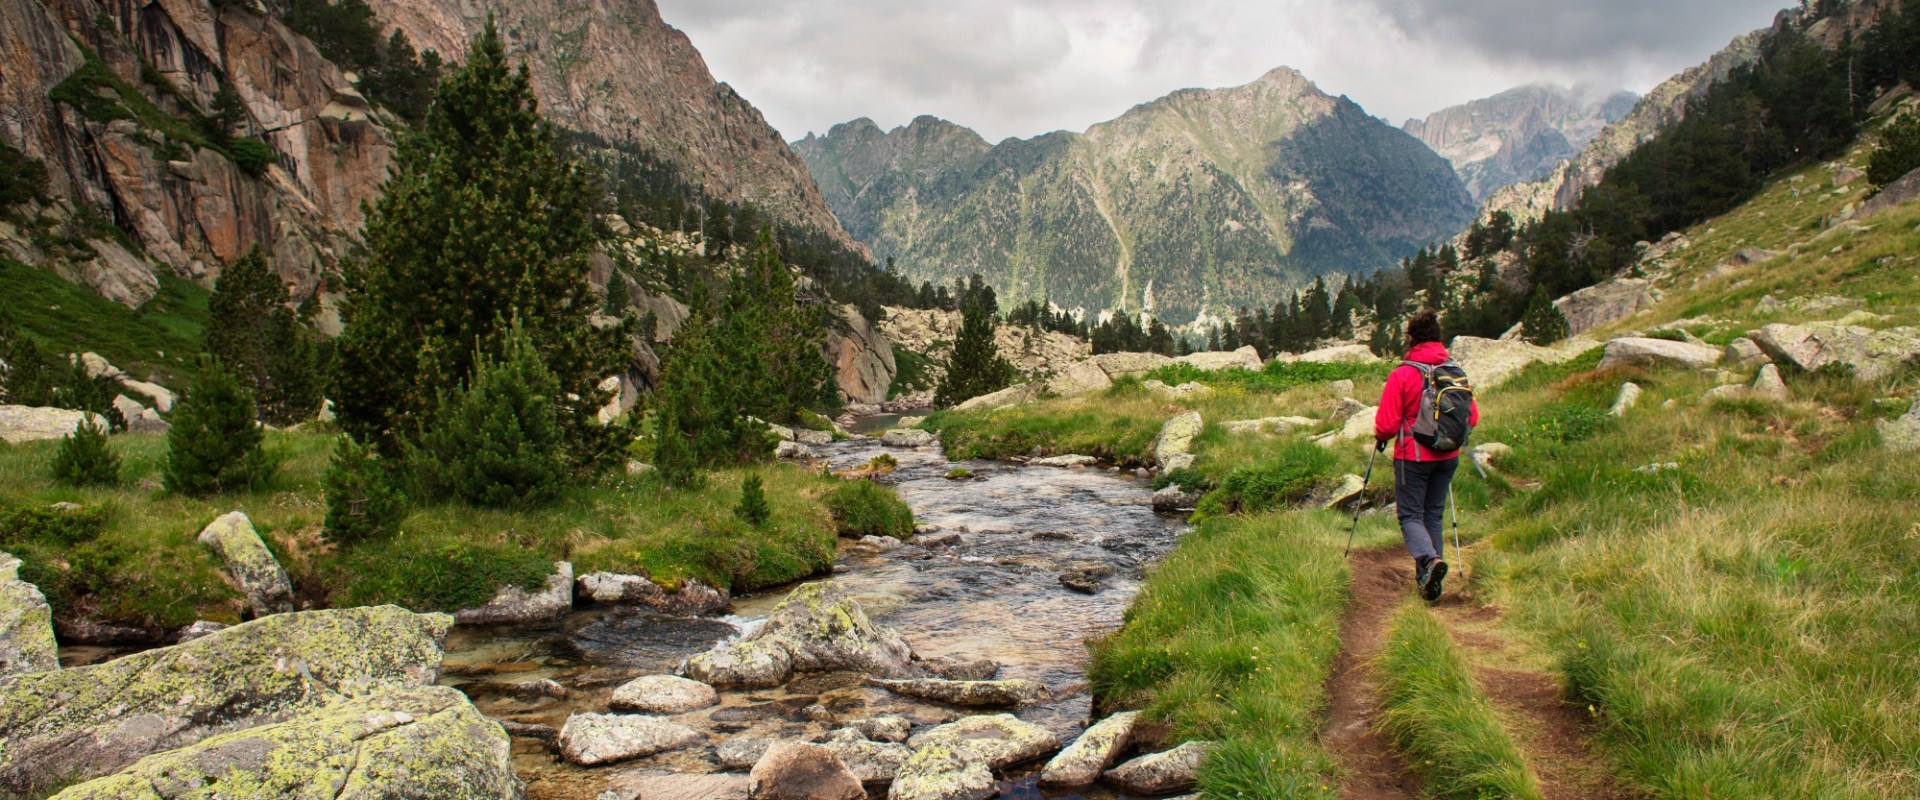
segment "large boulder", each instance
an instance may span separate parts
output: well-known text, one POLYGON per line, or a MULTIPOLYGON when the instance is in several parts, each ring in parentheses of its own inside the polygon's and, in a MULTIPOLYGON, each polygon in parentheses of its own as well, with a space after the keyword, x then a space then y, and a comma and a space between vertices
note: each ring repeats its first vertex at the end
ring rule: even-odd
POLYGON ((1213 746, 1205 742, 1187 742, 1172 750, 1141 756, 1117 767, 1107 773, 1106 779, 1132 793, 1148 795, 1166 795, 1190 789, 1197 783, 1200 765, 1213 746))
POLYGON ((554 573, 548 577, 539 591, 532 591, 516 586, 502 586, 490 601, 479 607, 457 611, 454 616, 457 623, 463 625, 523 624, 556 619, 566 614, 573 606, 574 577, 572 565, 568 562, 556 562, 554 573))
POLYGON ((560 755, 568 761, 581 766, 591 766, 642 757, 686 748, 700 741, 702 737, 699 733, 683 725, 657 717, 634 715, 575 713, 568 718, 556 740, 560 755))
POLYGON ((1577 291, 1554 302, 1555 306, 1568 321, 1570 334, 1579 335, 1632 316, 1657 304, 1662 296, 1647 279, 1623 278, 1611 280, 1577 291))
POLYGON ((1139 712, 1122 712, 1109 717, 1090 727, 1073 743, 1046 764, 1039 779, 1041 785, 1053 787, 1078 787, 1092 784, 1129 747, 1139 716, 1139 712))
POLYGON ((1103 391, 1111 387, 1115 381, 1095 361, 1089 360, 1075 363, 1069 366, 1048 382, 1046 389, 1048 393, 1061 397, 1073 397, 1103 391))
POLYGON ((579 577, 576 581, 575 596, 604 604, 647 606, 669 614, 690 616, 714 613, 727 608, 730 601, 729 593, 695 580, 685 581, 678 591, 670 592, 645 576, 598 572, 579 577))
POLYGON ((1778 364, 1789 365, 1806 372, 1812 372, 1833 363, 1850 366, 1857 377, 1869 381, 1881 381, 1911 364, 1920 363, 1920 332, 1908 327, 1876 331, 1868 328, 1827 323, 1817 323, 1806 325, 1771 324, 1751 336, 1755 344, 1778 364))
POLYGON ((858 604, 832 581, 822 581, 797 588, 775 608, 763 625, 742 639, 722 644, 689 660, 685 671, 689 677, 720 687, 763 687, 781 684, 793 672, 854 671, 885 678, 916 677, 912 648, 897 632, 873 623, 858 604))
POLYGON ((935 744, 917 748, 898 771, 888 793, 888 800, 987 800, 999 794, 989 763, 977 752, 969 748, 951 744, 935 744))
POLYGON ((986 395, 982 395, 957 404, 953 409, 963 412, 990 410, 1034 402, 1039 398, 1042 386, 1034 383, 1022 383, 986 395))
POLYGON ((0 793, 31 794, 51 785, 113 774, 149 754, 178 749, 229 731, 282 721, 348 698, 368 696, 384 690, 432 685, 437 678, 442 656, 440 643, 453 623, 445 614, 414 614, 394 606, 276 614, 171 647, 136 653, 98 665, 16 676, 0 684, 0 793))
POLYGON ((199 533, 198 542, 212 549, 224 560, 228 573, 246 596, 254 616, 260 617, 294 610, 291 582, 281 566, 259 536, 245 514, 235 511, 216 519, 199 533))
POLYGON ((910 737, 909 744, 915 751, 938 745, 954 746, 972 750, 983 758, 992 768, 1000 769, 1044 757, 1060 749, 1061 741, 1051 731, 1008 714, 968 716, 930 729, 910 737))
POLYGON ((687 713, 714 705, 719 701, 715 688, 702 683, 673 675, 648 675, 629 682, 615 689, 609 705, 617 710, 652 714, 671 715, 687 713))
POLYGON ((1167 356, 1153 353, 1112 353, 1093 356, 1090 360, 1101 368, 1111 379, 1118 380, 1122 378, 1143 375, 1174 363, 1173 359, 1167 356))
POLYGON ((931 447, 938 444, 938 439, 934 434, 926 430, 903 428, 886 431, 882 437, 882 444, 887 447, 900 448, 914 448, 931 447))
POLYGON ((900 695, 966 707, 1011 707, 1035 704, 1051 697, 1051 692, 1040 684, 1022 679, 966 681, 931 679, 912 679, 908 680, 873 680, 873 684, 900 695))
POLYGON ((1542 347, 1521 341, 1504 341, 1460 335, 1449 344, 1450 354, 1467 372, 1477 390, 1484 391, 1497 387, 1535 363, 1563 363, 1602 345, 1585 337, 1574 337, 1550 347, 1542 347))
POLYGON ((1348 417, 1341 429, 1316 439, 1322 444, 1329 447, 1343 443, 1373 438, 1376 434, 1375 427, 1378 411, 1378 407, 1366 407, 1348 417))
POLYGON ((819 745, 802 742, 784 742, 771 747, 750 772, 749 797, 753 800, 864 800, 866 794, 861 781, 840 759, 833 751, 819 745))
POLYGON ((1666 367, 1680 367, 1694 369, 1705 369, 1718 363, 1723 355, 1722 349, 1700 344, 1662 339, 1629 337, 1611 340, 1606 346, 1605 354, 1600 364, 1601 369, 1629 366, 1657 368, 1666 367))
POLYGON ((19 559, 0 551, 0 680, 11 675, 49 671, 59 669, 58 647, 54 634, 49 604, 37 586, 18 579, 19 559))
POLYGON ((912 751, 901 743, 873 741, 851 727, 835 731, 822 746, 834 754, 862 784, 890 784, 912 751))
POLYGON ((1214 371, 1229 369, 1240 369, 1254 371, 1260 371, 1264 365, 1257 349, 1251 345, 1231 352, 1206 352, 1189 354, 1175 359, 1176 363, 1187 364, 1203 370, 1214 371))
POLYGON ((369 800, 516 800, 521 788, 510 763, 510 742, 502 726, 482 715, 458 690, 444 687, 416 687, 345 700, 283 722, 214 736, 182 749, 149 756, 123 772, 76 786, 55 796, 61 800, 163 800, 188 797, 217 797, 223 800, 259 800, 357 798, 369 800))
POLYGON ((1164 472, 1190 467, 1193 462, 1192 448, 1194 440, 1203 431, 1204 423, 1199 411, 1191 411, 1171 418, 1165 423, 1155 442, 1154 449, 1154 460, 1164 472))
POLYGON ((28 442, 58 440, 72 434, 84 420, 90 418, 103 430, 109 425, 102 415, 64 409, 8 405, 0 405, 0 439, 10 444, 22 444, 28 442))

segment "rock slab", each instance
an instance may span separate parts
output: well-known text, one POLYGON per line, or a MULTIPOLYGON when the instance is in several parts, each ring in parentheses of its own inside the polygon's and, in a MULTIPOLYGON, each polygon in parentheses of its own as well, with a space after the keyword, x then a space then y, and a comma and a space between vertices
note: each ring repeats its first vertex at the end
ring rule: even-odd
POLYGON ((1106 779, 1130 792, 1148 795, 1164 795, 1188 790, 1196 785, 1200 764, 1213 747, 1209 742, 1187 742, 1172 750, 1142 756, 1122 764, 1107 773, 1106 779))
POLYGON ((1078 787, 1093 784, 1130 744, 1139 716, 1138 712, 1122 712, 1109 717, 1090 727, 1073 743, 1047 763, 1040 776, 1040 785, 1054 787, 1078 787))
POLYGON ((688 713, 718 704, 718 692, 712 687, 702 683, 673 675, 651 675, 642 677, 616 688, 611 699, 611 706, 617 710, 652 714, 671 715, 688 713))
POLYGON ((919 747, 902 766, 889 790, 888 800, 987 800, 999 794, 991 769, 986 759, 969 748, 944 743, 919 747))
POLYGON ((89 417, 104 431, 108 425, 106 419, 100 415, 64 409, 8 405, 0 405, 0 439, 10 444, 22 444, 28 442, 58 440, 70 435, 89 417))
POLYGON ((834 752, 823 746, 801 742, 785 742, 771 747, 750 772, 749 797, 753 800, 863 800, 866 796, 862 783, 834 752))
POLYGON ((925 731, 910 738, 909 745, 917 751, 941 745, 971 750, 985 760, 990 767, 1000 769, 1044 757, 1061 748, 1060 738, 1046 729, 1019 719, 1008 713, 966 717, 925 731))
POLYGON ((293 611, 293 595, 290 580, 244 513, 236 511, 221 517, 203 529, 198 538, 200 543, 214 550, 225 561, 228 572, 247 597, 254 617, 293 611))
POLYGON ((631 759, 686 748, 700 741, 702 736, 690 728, 661 718, 648 716, 583 713, 576 713, 569 717, 560 732, 557 742, 560 755, 571 763, 589 766, 631 759))

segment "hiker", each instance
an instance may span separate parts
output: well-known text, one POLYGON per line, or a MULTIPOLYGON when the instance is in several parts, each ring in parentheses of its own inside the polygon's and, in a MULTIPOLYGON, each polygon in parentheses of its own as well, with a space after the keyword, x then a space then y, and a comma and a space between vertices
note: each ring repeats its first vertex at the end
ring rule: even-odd
POLYGON ((1397 438, 1393 455, 1395 468, 1397 513, 1406 546, 1416 562, 1416 585, 1428 603, 1438 600, 1449 568, 1444 559, 1443 521, 1451 485, 1467 435, 1479 421, 1479 412, 1463 371, 1453 363, 1443 341, 1436 311, 1425 311, 1409 322, 1406 329, 1409 348, 1402 365, 1391 372, 1376 415, 1376 449, 1382 451, 1397 438))

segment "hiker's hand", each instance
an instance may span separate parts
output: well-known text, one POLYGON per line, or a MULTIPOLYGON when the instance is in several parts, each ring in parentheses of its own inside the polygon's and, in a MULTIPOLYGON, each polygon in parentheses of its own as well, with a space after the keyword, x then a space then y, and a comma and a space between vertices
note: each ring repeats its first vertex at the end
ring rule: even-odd
POLYGON ((1376 452, 1385 452, 1389 444, 1389 440, 1376 440, 1376 452))

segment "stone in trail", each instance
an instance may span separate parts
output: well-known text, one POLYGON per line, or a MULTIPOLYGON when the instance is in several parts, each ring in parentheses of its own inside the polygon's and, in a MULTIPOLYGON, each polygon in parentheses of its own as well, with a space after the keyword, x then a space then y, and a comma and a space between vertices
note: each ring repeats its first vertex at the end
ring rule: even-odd
POLYGON ((749 796, 752 800, 864 800, 866 794, 861 782, 832 751, 822 746, 803 742, 784 742, 771 748, 753 768, 750 775, 749 796))
POLYGON ((543 590, 529 591, 518 586, 505 586, 500 588, 489 602, 479 607, 457 611, 454 616, 456 623, 463 625, 484 625, 521 624, 551 620, 564 615, 572 608, 574 585, 573 566, 568 562, 555 562, 555 572, 546 579, 543 590))
POLYGON ((61 800, 126 800, 140 798, 216 796, 225 800, 278 800, 307 797, 348 797, 376 800, 518 800, 520 784, 510 764, 510 742, 502 727, 484 716, 457 690, 444 687, 415 687, 346 700, 278 723, 214 736, 184 748, 146 757, 124 772, 69 788, 58 795, 61 800))
POLYGON ((686 748, 700 741, 701 735, 690 728, 658 717, 585 713, 575 713, 569 717, 560 732, 557 743, 560 755, 568 761, 581 766, 590 766, 642 757, 686 748))
POLYGON ((29 794, 50 785, 111 774, 148 755, 184 747, 219 734, 280 720, 347 698, 434 684, 443 655, 440 644, 453 623, 446 614, 416 614, 394 606, 278 614, 235 626, 184 644, 132 654, 98 665, 15 676, 0 683, 0 793, 29 794))
POLYGON ((944 745, 968 749, 980 755, 992 768, 1000 769, 1040 758, 1057 751, 1061 746, 1060 738, 1046 729, 1019 719, 1010 714, 969 716, 931 729, 911 737, 908 744, 917 751, 933 746, 944 745))
POLYGON ((918 748, 902 766, 889 790, 888 800, 987 800, 999 794, 988 760, 972 749, 942 742, 918 748))
POLYGON ((718 704, 718 694, 714 688, 699 682, 671 675, 650 675, 636 679, 615 689, 610 704, 612 708, 623 711, 667 715, 688 713, 718 704))
POLYGON ((1090 785, 1107 769, 1130 744, 1140 713, 1131 711, 1115 714, 1090 727, 1073 743, 1047 763, 1040 776, 1040 785, 1052 787, 1076 787, 1090 785))
POLYGON ((1178 415, 1168 420, 1157 437, 1154 447, 1154 459, 1164 473, 1191 467, 1193 463, 1192 446, 1194 440, 1204 428, 1203 420, 1198 411, 1178 415))
POLYGON ((1163 795, 1192 789, 1197 782, 1200 764, 1214 746, 1207 742, 1187 742, 1172 750, 1142 756, 1120 765, 1107 773, 1105 779, 1131 792, 1150 795, 1163 795))
POLYGON ((224 560, 229 574, 247 597, 254 617, 261 617, 293 610, 292 586, 286 574, 259 536, 245 514, 235 511, 217 519, 199 533, 198 542, 212 549, 224 560))
POLYGON ((965 707, 1009 707, 1031 705, 1051 698, 1051 692, 1038 683, 1021 679, 992 681, 963 681, 928 679, 908 680, 872 680, 872 684, 900 695, 965 707))
POLYGON ((0 551, 0 680, 12 675, 59 670, 58 649, 52 624, 50 606, 41 591, 35 585, 17 579, 21 560, 0 551))

